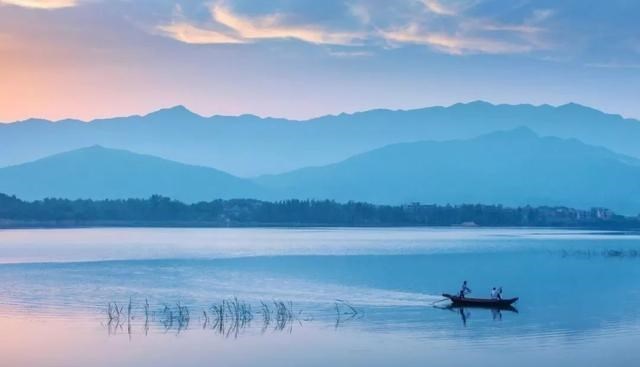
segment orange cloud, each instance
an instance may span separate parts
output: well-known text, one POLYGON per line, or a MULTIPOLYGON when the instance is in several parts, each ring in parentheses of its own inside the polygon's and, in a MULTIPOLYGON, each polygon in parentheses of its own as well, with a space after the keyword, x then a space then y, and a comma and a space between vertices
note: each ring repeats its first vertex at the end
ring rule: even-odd
POLYGON ((181 21, 158 27, 158 29, 166 35, 179 41, 192 44, 248 43, 264 39, 295 39, 314 44, 345 45, 355 45, 359 39, 364 38, 363 33, 331 31, 315 25, 287 25, 282 14, 274 14, 258 17, 245 17, 234 14, 231 10, 219 5, 212 5, 211 12, 213 19, 218 25, 226 27, 226 31, 217 31, 204 28, 185 21, 181 21))
POLYGON ((295 26, 283 24, 282 14, 275 14, 254 18, 243 17, 233 14, 230 10, 218 5, 214 5, 211 10, 214 20, 230 28, 240 36, 246 39, 268 39, 289 38, 298 39, 307 42, 317 44, 324 44, 347 45, 353 44, 361 35, 357 33, 329 31, 316 26, 309 25, 295 26))
POLYGON ((72 7, 77 5, 77 0, 0 0, 0 4, 4 4, 37 9, 56 9, 72 7))
POLYGON ((158 29, 170 37, 182 42, 192 44, 232 44, 243 43, 246 41, 216 31, 198 27, 186 22, 177 22, 169 25, 159 26, 158 29))
POLYGON ((422 0, 422 2, 427 9, 432 12, 439 15, 454 15, 458 12, 452 8, 444 5, 437 0, 422 0))
POLYGON ((410 25, 407 28, 382 32, 383 37, 388 41, 400 43, 409 43, 425 45, 433 47, 443 52, 455 55, 474 53, 483 53, 498 54, 519 53, 528 52, 533 49, 530 45, 522 43, 514 43, 492 39, 461 35, 450 35, 439 33, 422 32, 416 25, 410 25))

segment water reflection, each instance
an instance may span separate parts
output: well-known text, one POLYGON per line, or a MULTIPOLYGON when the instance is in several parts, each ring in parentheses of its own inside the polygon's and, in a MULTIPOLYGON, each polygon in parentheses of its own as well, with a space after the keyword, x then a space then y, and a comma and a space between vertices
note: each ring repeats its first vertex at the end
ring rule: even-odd
POLYGON ((467 323, 471 315, 471 310, 474 310, 474 313, 482 312, 482 310, 486 310, 490 314, 493 321, 503 321, 503 312, 510 313, 518 314, 517 308, 511 305, 498 307, 477 306, 469 305, 461 306, 452 304, 448 304, 450 305, 442 306, 434 305, 434 308, 450 311, 459 315, 463 326, 467 328, 467 323))

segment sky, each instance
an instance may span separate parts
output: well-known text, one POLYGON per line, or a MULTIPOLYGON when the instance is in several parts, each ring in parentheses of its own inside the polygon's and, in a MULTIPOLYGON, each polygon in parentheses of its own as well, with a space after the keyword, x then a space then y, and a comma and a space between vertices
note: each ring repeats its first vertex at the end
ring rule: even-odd
POLYGON ((89 119, 147 113, 164 107, 182 105, 202 115, 226 115, 251 114, 302 119, 321 115, 380 108, 405 109, 480 100, 496 103, 561 104, 575 102, 627 117, 640 118, 640 0, 587 1, 583 0, 217 0, 0 0, 0 121, 8 122, 35 117, 57 120, 67 118, 89 119))

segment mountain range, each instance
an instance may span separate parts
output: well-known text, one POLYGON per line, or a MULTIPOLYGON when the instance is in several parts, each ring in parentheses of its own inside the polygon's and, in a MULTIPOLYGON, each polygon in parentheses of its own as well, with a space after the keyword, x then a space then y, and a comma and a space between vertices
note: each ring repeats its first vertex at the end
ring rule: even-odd
POLYGON ((30 200, 48 197, 81 198, 143 198, 158 194, 188 202, 206 201, 218 198, 250 198, 273 200, 293 198, 306 199, 333 199, 339 201, 355 200, 383 204, 398 204, 412 202, 443 204, 473 203, 515 205, 564 205, 578 208, 607 207, 623 214, 640 214, 640 160, 600 147, 585 144, 575 139, 539 136, 527 127, 481 135, 475 138, 440 141, 424 141, 392 144, 362 153, 332 164, 294 170, 282 174, 264 175, 254 178, 241 178, 213 168, 185 164, 147 155, 96 146, 66 152, 31 162, 0 169, 0 191, 30 200))
POLYGON ((127 150, 156 156, 187 164, 212 167, 243 177, 282 173, 310 166, 321 166, 339 162, 352 156, 392 144, 419 141, 440 141, 468 139, 496 131, 512 129, 523 126, 540 135, 577 139, 587 144, 604 147, 615 152, 640 158, 640 121, 604 113, 578 104, 569 104, 556 107, 545 105, 495 105, 480 101, 443 107, 433 107, 410 110, 374 110, 350 114, 330 115, 303 121, 274 118, 262 118, 251 115, 202 117, 181 106, 157 111, 144 116, 134 116, 95 120, 88 122, 76 120, 51 121, 34 119, 0 125, 0 167, 28 162, 58 153, 95 145, 127 150))
POLYGON ((226 198, 265 196, 261 188, 249 180, 242 179, 212 168, 183 164, 151 156, 132 153, 128 151, 92 146, 68 152, 61 153, 29 163, 0 169, 0 192, 14 194, 23 199, 30 200, 50 197, 74 199, 79 198, 102 199, 131 198, 146 198, 156 193, 182 201, 191 202, 214 198, 226 198))

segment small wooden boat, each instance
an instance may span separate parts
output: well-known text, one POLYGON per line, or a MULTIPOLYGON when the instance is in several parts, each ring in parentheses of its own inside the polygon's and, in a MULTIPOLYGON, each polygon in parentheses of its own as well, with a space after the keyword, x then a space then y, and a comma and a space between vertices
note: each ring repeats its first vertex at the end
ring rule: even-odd
POLYGON ((492 308, 507 309, 512 308, 512 304, 516 302, 520 298, 498 299, 487 299, 477 298, 461 297, 444 293, 442 296, 451 300, 453 306, 462 307, 477 307, 492 308))

